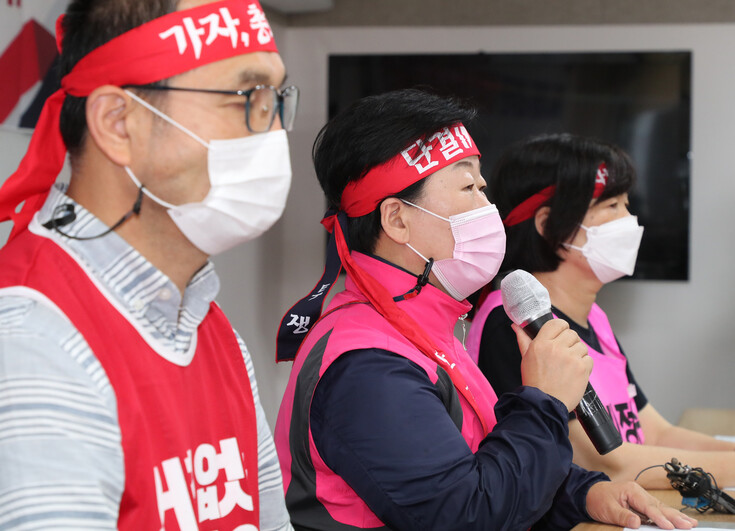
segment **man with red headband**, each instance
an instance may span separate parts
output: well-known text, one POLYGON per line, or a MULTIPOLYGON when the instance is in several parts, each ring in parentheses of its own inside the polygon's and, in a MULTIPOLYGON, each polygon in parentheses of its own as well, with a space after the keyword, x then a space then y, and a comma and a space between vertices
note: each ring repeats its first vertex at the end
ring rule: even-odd
POLYGON ((477 147, 464 126, 475 114, 451 101, 411 89, 365 98, 331 120, 319 134, 313 151, 317 176, 332 209, 322 222, 331 234, 324 276, 311 293, 287 312, 279 332, 279 359, 296 358, 276 426, 276 441, 286 489, 286 501, 295 529, 394 529, 409 530, 568 529, 588 518, 637 528, 641 519, 629 507, 647 515, 663 528, 690 528, 694 521, 659 503, 634 483, 612 484, 604 475, 573 467, 566 415, 580 401, 592 366, 585 347, 564 321, 547 322, 533 342, 521 333, 525 385, 500 400, 453 334, 454 328, 470 309, 466 297, 492 280, 505 254, 505 235, 497 209, 486 200, 477 147), (342 265, 346 270, 345 290, 335 295, 322 317, 320 308, 342 265))
POLYGON ((280 88, 286 73, 258 0, 73 0, 56 28, 61 55, 61 89, 47 101, 24 160, 0 190, 0 220, 15 223, 8 243, 0 250, 0 471, 0 528, 68 528, 270 530, 290 529, 273 440, 259 401, 250 354, 214 300, 220 284, 208 257, 261 234, 281 216, 291 179, 286 131, 291 129, 299 91, 294 87, 280 88), (53 186, 68 151, 71 165, 70 184, 53 186))

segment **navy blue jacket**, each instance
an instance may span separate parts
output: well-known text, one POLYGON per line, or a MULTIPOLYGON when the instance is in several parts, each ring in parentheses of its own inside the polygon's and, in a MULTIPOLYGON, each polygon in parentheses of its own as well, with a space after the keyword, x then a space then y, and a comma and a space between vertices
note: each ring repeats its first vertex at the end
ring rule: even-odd
POLYGON ((523 387, 504 395, 495 406, 497 424, 474 455, 448 414, 441 397, 423 369, 406 358, 381 349, 367 349, 345 353, 328 368, 316 388, 310 411, 311 432, 316 446, 324 462, 347 482, 389 528, 423 531, 431 530, 568 529, 589 518, 585 509, 587 492, 594 483, 608 479, 604 474, 589 472, 572 464, 572 449, 568 439, 567 410, 561 402, 535 388, 523 387))

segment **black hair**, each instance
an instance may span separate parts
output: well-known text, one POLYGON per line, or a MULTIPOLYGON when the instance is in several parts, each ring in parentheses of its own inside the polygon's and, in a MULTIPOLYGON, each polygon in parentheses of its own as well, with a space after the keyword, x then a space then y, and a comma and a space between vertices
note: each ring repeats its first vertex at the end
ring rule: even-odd
MULTIPOLYGON (((451 98, 447 98, 416 89, 404 89, 360 99, 331 119, 318 134, 312 150, 312 156, 317 177, 328 201, 329 209, 339 209, 342 193, 348 183, 360 180, 371 169, 391 159, 418 139, 424 140, 434 133, 457 122, 462 122, 466 125, 475 117, 476 111, 451 98)), ((374 211, 366 215, 349 219, 349 238, 350 248, 359 252, 372 253, 381 230, 379 205, 374 211)), ((422 194, 424 179, 391 196, 414 202, 422 194)))
MULTIPOLYGON (((68 74, 81 59, 95 49, 124 33, 147 22, 175 11, 179 0, 73 0, 68 7, 62 23, 63 34, 62 51, 59 62, 59 74, 60 78, 68 74)), ((61 110, 60 121, 60 131, 68 152, 73 158, 80 152, 87 130, 86 121, 86 97, 75 97, 67 94, 61 110)))
POLYGON ((519 268, 532 272, 555 271, 562 260, 558 253, 561 245, 576 234, 592 201, 597 170, 603 161, 608 169, 607 185, 597 202, 628 192, 634 184, 636 177, 634 166, 629 156, 617 146, 603 141, 566 134, 554 134, 534 137, 517 143, 504 152, 491 173, 488 188, 489 199, 496 205, 503 220, 520 203, 548 186, 555 185, 556 189, 552 198, 545 203, 550 209, 542 237, 536 229, 534 217, 506 228, 506 253, 502 267, 506 271, 519 268))

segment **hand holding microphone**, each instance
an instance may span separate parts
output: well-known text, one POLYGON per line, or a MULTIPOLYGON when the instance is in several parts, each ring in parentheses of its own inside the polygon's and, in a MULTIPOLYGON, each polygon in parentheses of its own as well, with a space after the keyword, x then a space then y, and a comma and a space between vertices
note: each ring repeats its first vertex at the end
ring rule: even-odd
POLYGON ((622 439, 607 411, 600 401, 595 391, 587 381, 592 367, 591 359, 586 355, 587 348, 564 321, 553 319, 548 291, 528 271, 516 270, 505 277, 501 283, 503 306, 510 319, 534 341, 523 341, 523 336, 518 336, 523 358, 522 364, 523 384, 536 387, 566 404, 569 410, 574 409, 579 421, 598 452, 603 455, 622 444, 622 439), (553 321, 545 326, 548 321, 553 321))

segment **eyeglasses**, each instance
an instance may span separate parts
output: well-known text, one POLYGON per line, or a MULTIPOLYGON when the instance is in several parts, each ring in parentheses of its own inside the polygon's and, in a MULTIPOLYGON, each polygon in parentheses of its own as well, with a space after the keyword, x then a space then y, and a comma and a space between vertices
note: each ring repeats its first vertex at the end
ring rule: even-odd
POLYGON ((228 91, 222 90, 198 89, 153 85, 127 85, 126 88, 134 88, 146 90, 198 92, 204 93, 242 96, 246 97, 245 110, 245 120, 248 130, 252 133, 262 133, 270 130, 277 114, 284 130, 288 131, 292 130, 299 98, 299 89, 294 86, 289 86, 279 90, 271 85, 259 85, 247 90, 228 91))

